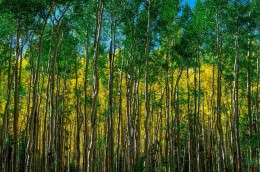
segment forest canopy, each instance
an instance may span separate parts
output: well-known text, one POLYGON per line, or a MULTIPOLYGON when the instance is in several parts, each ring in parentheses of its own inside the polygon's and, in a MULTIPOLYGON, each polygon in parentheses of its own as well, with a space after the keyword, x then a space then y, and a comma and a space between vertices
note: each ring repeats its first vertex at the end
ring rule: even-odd
POLYGON ((240 172, 244 171, 255 172, 260 170, 259 68, 260 46, 259 38, 260 4, 259 0, 95 0, 0 0, 0 172, 56 172, 71 171, 94 172, 98 171, 111 172, 166 171, 191 172, 226 171, 240 172))

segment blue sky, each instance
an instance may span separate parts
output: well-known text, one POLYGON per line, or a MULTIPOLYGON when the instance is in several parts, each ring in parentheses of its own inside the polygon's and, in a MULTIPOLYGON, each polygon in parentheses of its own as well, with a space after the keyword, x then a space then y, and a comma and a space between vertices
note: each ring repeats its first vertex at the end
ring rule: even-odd
MULTIPOLYGON (((195 5, 196 1, 197 0, 182 0, 181 3, 182 6, 184 6, 187 1, 191 9, 193 9, 195 5)), ((182 15, 182 11, 183 10, 179 11, 178 16, 181 16, 182 15)))
POLYGON ((188 0, 188 2, 191 8, 193 8, 195 5, 196 0, 188 0))

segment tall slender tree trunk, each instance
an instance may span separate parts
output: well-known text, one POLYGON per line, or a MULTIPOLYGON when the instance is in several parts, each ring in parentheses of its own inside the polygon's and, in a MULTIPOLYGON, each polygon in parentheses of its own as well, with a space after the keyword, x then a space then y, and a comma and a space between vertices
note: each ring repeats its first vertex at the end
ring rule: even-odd
MULTIPOLYGON (((197 138, 198 143, 197 146, 197 151, 199 155, 197 157, 197 161, 198 171, 200 171, 204 172, 205 170, 205 165, 204 161, 205 161, 204 155, 205 150, 203 146, 203 139, 204 139, 202 130, 203 131, 202 127, 204 122, 204 116, 201 116, 201 70, 200 53, 200 47, 198 46, 197 54, 198 72, 198 93, 197 91, 198 98, 197 107, 198 105, 197 114, 197 133, 198 131, 197 138)), ((203 101, 202 99, 202 103, 203 105, 203 101)))
POLYGON ((218 149, 218 171, 221 171, 226 170, 225 163, 225 158, 224 153, 225 155, 223 138, 222 122, 221 124, 222 108, 221 98, 222 92, 221 87, 222 69, 222 58, 221 51, 222 47, 220 37, 220 28, 219 17, 219 13, 217 10, 216 19, 216 23, 217 41, 217 52, 218 62, 217 85, 217 126, 219 138, 218 149))
MULTIPOLYGON (((182 75, 183 71, 183 67, 181 67, 179 73, 177 77, 176 82, 173 89, 173 96, 172 94, 173 100, 173 104, 172 104, 175 116, 176 125, 177 131, 176 130, 177 147, 177 158, 178 172, 181 172, 181 153, 180 136, 180 116, 178 106, 178 85, 182 75)), ((171 170, 175 170, 173 167, 171 170)), ((176 155, 171 155, 174 156, 176 155)))
POLYGON ((6 105, 5 103, 3 118, 2 124, 1 141, 0 147, 1 147, 1 169, 2 171, 9 170, 9 166, 11 166, 10 160, 9 160, 11 157, 8 158, 8 148, 6 148, 3 146, 5 142, 9 142, 9 120, 10 122, 9 113, 9 109, 11 101, 11 94, 13 79, 13 75, 15 75, 11 72, 12 66, 12 45, 13 41, 11 39, 10 48, 9 52, 10 51, 8 63, 8 74, 7 78, 8 82, 7 87, 7 93, 6 91, 7 96, 6 105))
POLYGON ((197 120, 198 116, 197 111, 198 109, 197 100, 198 102, 197 97, 197 65, 196 67, 197 59, 197 55, 195 58, 194 75, 194 93, 193 91, 194 97, 194 113, 193 126, 194 132, 193 130, 194 136, 194 142, 196 142, 192 145, 194 145, 194 150, 196 151, 194 159, 195 159, 194 167, 194 171, 196 169, 198 171, 199 171, 198 162, 199 153, 197 149, 198 141, 198 123, 197 125, 198 118, 197 120))
MULTIPOLYGON (((170 94, 169 79, 169 75, 168 77, 168 84, 166 85, 165 96, 166 99, 165 102, 166 105, 165 110, 167 110, 167 113, 165 114, 166 118, 165 120, 166 128, 166 144, 165 151, 166 171, 170 171, 172 167, 170 161, 171 159, 172 161, 171 154, 171 136, 172 131, 170 125, 171 112, 170 105, 170 94)), ((172 88, 171 88, 172 90, 174 89, 172 88)))
POLYGON ((89 36, 87 31, 86 40, 86 48, 85 46, 86 53, 85 58, 84 81, 84 120, 83 118, 84 122, 84 139, 83 148, 84 146, 83 153, 83 172, 87 172, 88 156, 87 157, 88 139, 88 124, 87 107, 87 84, 88 84, 87 80, 88 76, 89 62, 89 36))
POLYGON ((144 164, 145 170, 146 172, 150 171, 150 165, 149 146, 149 141, 150 137, 149 132, 150 111, 149 94, 148 86, 149 84, 149 61, 150 43, 150 6, 151 4, 150 0, 145 1, 147 2, 147 26, 146 37, 147 35, 146 43, 145 54, 146 58, 145 65, 146 63, 145 78, 145 107, 146 111, 145 124, 145 138, 144 153, 145 159, 144 164))
POLYGON ((109 62, 109 82, 108 86, 109 94, 109 103, 108 108, 109 112, 108 121, 108 144, 107 157, 106 155, 107 161, 106 159, 107 165, 107 170, 108 172, 112 172, 113 171, 114 153, 114 127, 113 108, 113 87, 114 69, 114 63, 115 45, 115 30, 116 30, 113 16, 111 16, 111 32, 110 39, 111 39, 110 43, 109 62))
POLYGON ((167 52, 166 59, 166 70, 165 83, 166 97, 165 95, 166 100, 165 101, 165 113, 166 127, 165 144, 165 155, 166 167, 166 171, 168 172, 169 168, 168 167, 168 161, 169 157, 168 159, 169 145, 169 98, 170 100, 169 95, 169 75, 168 77, 169 73, 169 55, 167 52))
MULTIPOLYGON (((251 139, 254 134, 253 125, 252 102, 251 98, 252 96, 251 83, 251 64, 251 52, 250 48, 251 46, 251 42, 250 38, 248 38, 248 42, 247 57, 247 108, 249 123, 249 134, 251 139)), ((249 158, 251 162, 254 158, 254 152, 257 150, 252 150, 252 141, 250 142, 249 151, 249 158)), ((255 170, 255 168, 252 163, 250 166, 249 164, 249 170, 250 172, 254 172, 255 170)))
POLYGON ((92 103, 90 115, 91 115, 91 138, 89 146, 88 155, 88 171, 90 172, 94 172, 95 170, 95 161, 96 157, 95 152, 96 152, 95 148, 96 136, 97 114, 97 100, 99 92, 99 80, 97 64, 98 60, 99 52, 99 48, 102 23, 103 13, 103 0, 99 0, 98 2, 98 6, 96 14, 96 28, 95 33, 94 48, 93 67, 93 88, 92 103))
MULTIPOLYGON (((32 164, 29 164, 27 165, 30 166, 32 165, 32 169, 34 169, 36 164, 36 157, 35 159, 36 153, 37 143, 35 142, 36 140, 37 133, 38 117, 37 111, 38 101, 38 91, 37 86, 39 82, 40 78, 40 64, 42 53, 42 46, 43 38, 47 23, 48 17, 50 15, 48 14, 46 18, 44 19, 44 23, 43 28, 41 32, 38 44, 38 51, 36 65, 36 70, 33 70, 33 82, 32 101, 32 106, 29 121, 29 125, 30 133, 29 138, 30 136, 29 143, 29 149, 33 149, 28 151, 31 152, 31 153, 28 158, 28 162, 32 162, 32 164)), ((51 8, 49 12, 50 14, 51 8)))
POLYGON ((51 71, 51 76, 50 99, 50 110, 49 133, 49 142, 48 153, 48 157, 47 166, 49 171, 53 170, 55 169, 55 165, 54 162, 55 156, 54 156, 56 152, 55 147, 56 139, 55 135, 56 131, 55 118, 56 120, 55 111, 55 75, 56 61, 58 54, 58 50, 60 46, 61 38, 61 34, 59 28, 58 30, 57 41, 55 46, 53 58, 52 63, 51 71))
POLYGON ((171 74, 171 90, 169 92, 169 104, 170 102, 169 111, 169 168, 170 166, 169 171, 175 170, 175 163, 176 151, 175 147, 178 147, 176 146, 177 140, 176 133, 176 114, 174 113, 175 109, 174 104, 174 72, 172 69, 171 74))
POLYGON ((193 154, 193 150, 194 152, 192 144, 193 140, 193 134, 192 123, 192 119, 190 111, 191 111, 190 106, 190 93, 189 76, 189 68, 187 67, 186 83, 187 87, 188 94, 187 99, 188 99, 187 102, 188 121, 189 129, 189 136, 188 151, 189 157, 188 155, 189 163, 189 172, 193 172, 192 171, 194 167, 194 163, 193 158, 194 160, 193 154))
POLYGON ((19 53, 20 47, 20 28, 21 26, 20 19, 17 19, 17 29, 16 38, 15 53, 15 57, 14 76, 14 108, 13 113, 14 119, 13 123, 14 139, 13 158, 12 171, 15 172, 18 170, 18 165, 17 167, 18 162, 18 158, 17 160, 18 154, 17 155, 18 145, 18 129, 19 111, 19 84, 18 72, 19 68, 18 68, 20 52, 19 53))
POLYGON ((235 168, 235 171, 239 171, 238 172, 242 171, 241 160, 240 144, 239 137, 239 114, 238 95, 238 86, 239 68, 239 64, 238 39, 238 35, 236 35, 235 38, 235 55, 234 74, 234 144, 234 149, 233 147, 234 155, 235 159, 233 163, 233 168, 235 168))
POLYGON ((135 122, 134 140, 135 142, 134 144, 135 148, 134 146, 135 151, 134 149, 135 169, 139 168, 138 167, 137 162, 139 162, 140 158, 140 153, 141 155, 140 148, 140 137, 141 131, 140 133, 141 128, 140 123, 141 125, 140 107, 141 109, 140 104, 141 104, 139 98, 139 85, 140 81, 139 79, 141 74, 140 70, 141 66, 139 64, 138 67, 136 74, 136 78, 134 86, 134 117, 136 124, 135 122))
MULTIPOLYGON (((259 121, 259 103, 260 105, 259 98, 259 55, 257 58, 257 63, 256 72, 257 76, 256 87, 256 114, 254 118, 255 121, 257 121, 259 121)), ((259 131, 259 126, 257 125, 260 125, 256 122, 255 122, 254 126, 254 129, 257 134, 259 131)), ((256 164, 259 164, 255 167, 259 169, 260 167, 260 158, 257 159, 259 160, 255 160, 259 163, 256 164)), ((259 150, 255 152, 257 158, 257 155, 259 158, 260 154, 260 151, 259 150)))
MULTIPOLYGON (((121 163, 122 157, 121 159, 122 149, 120 149, 121 133, 122 131, 123 133, 122 129, 120 129, 122 121, 122 75, 123 71, 122 73, 124 62, 124 58, 123 58, 124 56, 122 55, 122 58, 120 70, 119 87, 119 91, 118 89, 119 95, 119 100, 118 111, 118 115, 117 132, 117 143, 116 154, 117 158, 116 171, 117 172, 121 171, 121 163)), ((122 144, 121 146, 123 146, 122 144)))
POLYGON ((77 57, 75 57, 75 68, 74 66, 75 71, 76 85, 75 84, 76 96, 76 117, 75 121, 76 121, 75 135, 76 133, 75 138, 75 154, 76 166, 76 170, 79 171, 80 169, 80 135, 81 123, 82 125, 81 121, 80 116, 80 111, 79 107, 80 109, 79 98, 80 98, 78 84, 78 70, 77 65, 78 67, 77 61, 77 57))
MULTIPOLYGON (((63 147, 63 126, 62 121, 63 119, 62 114, 62 110, 63 106, 62 101, 59 100, 62 99, 61 90, 61 75, 60 71, 58 70, 57 74, 56 85, 56 117, 55 122, 56 126, 55 137, 55 160, 56 162, 55 167, 55 171, 59 172, 63 171, 62 166, 63 159, 62 155, 63 147)), ((60 67, 60 56, 58 56, 57 61, 57 68, 59 69, 60 67)))
MULTIPOLYGON (((48 158, 46 152, 46 146, 47 140, 46 142, 47 132, 47 121, 48 109, 50 106, 50 89, 51 75, 48 75, 46 92, 45 104, 44 113, 42 137, 42 161, 41 168, 42 172, 45 172, 46 168, 47 158, 48 158)), ((48 74, 50 73, 50 63, 51 59, 52 41, 51 39, 49 46, 50 45, 49 51, 48 54, 47 71, 48 74)), ((53 33, 53 29, 52 28, 51 33, 53 33)))

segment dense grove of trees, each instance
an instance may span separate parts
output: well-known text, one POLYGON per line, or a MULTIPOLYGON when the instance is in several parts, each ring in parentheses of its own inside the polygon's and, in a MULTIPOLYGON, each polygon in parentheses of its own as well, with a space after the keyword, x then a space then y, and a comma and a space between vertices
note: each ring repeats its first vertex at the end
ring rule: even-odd
POLYGON ((74 171, 91 172, 99 171, 110 172, 161 171, 196 172, 227 171, 240 172, 244 171, 255 172, 260 171, 260 149, 259 68, 260 46, 259 38, 260 0, 197 0, 195 6, 191 8, 188 1, 172 0, 0 0, 0 154, 0 172, 74 171))

